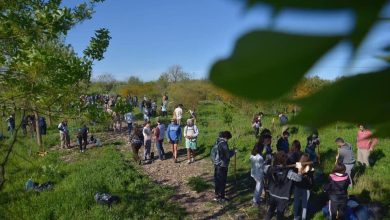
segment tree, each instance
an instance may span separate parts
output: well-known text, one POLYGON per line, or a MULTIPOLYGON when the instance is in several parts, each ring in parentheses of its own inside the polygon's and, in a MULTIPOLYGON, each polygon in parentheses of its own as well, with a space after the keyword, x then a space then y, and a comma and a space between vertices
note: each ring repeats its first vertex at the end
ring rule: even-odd
POLYGON ((286 97, 302 80, 304 76, 317 60, 332 48, 342 41, 347 41, 351 43, 353 52, 349 64, 353 62, 353 58, 357 57, 357 48, 375 23, 388 18, 383 18, 380 12, 387 2, 386 0, 370 1, 361 0, 351 1, 344 0, 336 1, 300 1, 282 0, 278 1, 262 0, 247 0, 248 5, 252 6, 261 3, 269 3, 273 9, 272 19, 277 19, 282 9, 289 8, 302 9, 300 13, 314 12, 320 10, 334 10, 347 9, 353 11, 354 15, 355 27, 348 33, 331 36, 325 36, 281 32, 275 28, 272 20, 268 29, 252 31, 239 38, 230 57, 217 61, 211 68, 209 78, 216 85, 236 95, 254 100, 262 100, 269 101, 281 99, 288 103, 300 106, 302 110, 293 122, 313 127, 321 127, 339 121, 354 123, 363 123, 373 125, 376 129, 376 135, 389 136, 390 118, 388 111, 390 97, 382 94, 389 94, 390 69, 370 74, 362 74, 354 76, 348 76, 323 86, 315 93, 308 96, 296 98, 286 97))
POLYGON ((143 83, 142 80, 135 76, 130 76, 128 80, 127 79, 127 84, 131 86, 132 85, 141 85, 143 83))
MULTIPOLYGON (((63 6, 60 0, 37 1, 23 0, 2 0, 0 4, 0 65, 3 70, 0 75, 0 85, 3 90, 0 95, 4 105, 12 106, 14 112, 21 109, 33 112, 36 119, 56 107, 62 114, 65 108, 71 109, 72 103, 77 103, 79 95, 90 81, 93 61, 104 59, 103 55, 107 48, 110 40, 109 31, 103 28, 96 31, 82 57, 78 56, 70 45, 65 45, 64 40, 68 31, 77 24, 92 17, 95 4, 104 0, 92 0, 83 2, 73 8, 63 6)), ((1 162, 2 168, 0 172, 0 187, 4 182, 4 167, 8 160, 8 156, 1 162)), ((37 143, 42 147, 40 129, 36 129, 37 133, 37 143)), ((11 144, 6 151, 12 152, 13 144, 11 144)), ((13 138, 17 139, 17 132, 13 138)), ((35 124, 38 128, 38 119, 35 124)))
POLYGON ((176 83, 180 81, 190 80, 190 74, 186 72, 184 72, 183 68, 179 65, 174 65, 170 67, 169 67, 167 71, 160 76, 160 79, 166 80, 170 83, 176 83))
POLYGON ((95 81, 95 83, 96 83, 103 88, 103 92, 108 93, 110 93, 113 89, 114 88, 117 81, 113 75, 111 74, 101 74, 103 75, 99 75, 95 81))

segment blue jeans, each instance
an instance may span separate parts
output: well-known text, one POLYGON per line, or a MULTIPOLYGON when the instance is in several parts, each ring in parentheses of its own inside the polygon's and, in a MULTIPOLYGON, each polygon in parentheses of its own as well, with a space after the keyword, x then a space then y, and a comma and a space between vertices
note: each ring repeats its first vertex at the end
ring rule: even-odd
POLYGON ((145 140, 145 144, 144 147, 145 145, 144 155, 144 159, 147 160, 151 159, 151 140, 147 140, 146 142, 145 140))
POLYGON ((132 123, 128 123, 128 134, 130 135, 133 127, 132 123))
POLYGON ((159 159, 162 160, 165 155, 165 154, 163 146, 163 140, 158 140, 156 143, 157 150, 159 155, 159 159))
POLYGON ((309 190, 296 187, 295 186, 294 193, 294 219, 300 219, 305 220, 307 217, 307 207, 310 195, 310 191, 309 190), (302 212, 299 211, 302 209, 302 212), (301 218, 298 217, 301 216, 301 218))

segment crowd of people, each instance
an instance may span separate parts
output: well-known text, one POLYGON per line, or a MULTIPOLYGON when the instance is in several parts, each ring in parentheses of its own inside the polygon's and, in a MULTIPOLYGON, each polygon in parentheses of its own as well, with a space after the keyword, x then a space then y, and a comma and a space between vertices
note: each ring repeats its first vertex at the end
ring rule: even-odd
MULTIPOLYGON (((313 188, 317 183, 315 179, 315 171, 321 162, 318 151, 316 152, 320 144, 319 132, 314 132, 308 136, 304 150, 299 140, 293 140, 290 145, 290 133, 287 125, 288 119, 285 114, 277 113, 282 131, 281 136, 277 138, 276 147, 272 147, 273 140, 271 131, 263 126, 262 120, 265 115, 259 111, 252 120, 252 125, 257 141, 252 150, 249 158, 251 163, 251 176, 255 182, 254 194, 252 201, 254 206, 267 205, 267 213, 265 219, 272 219, 275 214, 277 219, 283 219, 290 200, 293 195, 293 205, 294 219, 308 219, 308 204, 313 188)), ((129 105, 139 108, 144 117, 144 122, 142 126, 138 126, 132 112, 121 115, 111 111, 121 97, 120 96, 100 95, 82 96, 81 100, 87 104, 101 104, 107 112, 112 112, 114 124, 113 130, 122 129, 122 122, 126 123, 130 143, 135 161, 148 163, 154 161, 154 151, 160 160, 166 160, 166 152, 164 148, 165 139, 172 148, 172 159, 174 163, 178 163, 178 146, 184 138, 184 145, 187 151, 187 164, 195 163, 196 152, 199 130, 196 124, 196 113, 190 109, 187 121, 183 124, 184 113, 182 104, 175 105, 170 124, 164 124, 168 115, 168 97, 166 93, 162 98, 160 111, 157 111, 157 101, 144 97, 140 103, 136 96, 125 98, 129 105), (143 158, 139 157, 139 150, 144 147, 143 158), (156 117, 156 124, 151 123, 151 117, 156 117)), ((356 136, 357 152, 357 160, 355 157, 352 144, 345 141, 341 136, 334 141, 337 148, 337 154, 334 167, 326 183, 322 187, 329 197, 328 208, 330 219, 345 219, 348 197, 348 189, 353 187, 352 171, 357 161, 364 166, 370 166, 369 156, 379 140, 372 137, 372 132, 364 126, 360 125, 356 136)), ((230 131, 221 131, 211 151, 211 157, 214 167, 215 201, 223 203, 228 201, 225 194, 230 159, 236 154, 235 150, 230 149, 228 143, 232 136, 230 131)), ((37 124, 34 115, 28 115, 21 120, 21 127, 23 134, 27 135, 27 126, 33 136, 38 128, 41 134, 46 134, 47 125, 44 117, 39 117, 37 124)), ((101 145, 100 140, 91 135, 88 141, 89 129, 83 124, 77 133, 77 142, 81 152, 85 152, 88 143, 101 145)), ((61 148, 70 148, 70 134, 67 120, 63 120, 58 126, 61 148)), ((15 129, 15 119, 12 115, 7 119, 8 131, 12 134, 15 129)))

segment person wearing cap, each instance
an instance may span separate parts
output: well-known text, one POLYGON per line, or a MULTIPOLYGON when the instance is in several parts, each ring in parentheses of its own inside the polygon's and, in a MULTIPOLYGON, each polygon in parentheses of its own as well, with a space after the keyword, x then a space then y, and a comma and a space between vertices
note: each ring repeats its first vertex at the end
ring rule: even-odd
POLYGON ((355 162, 355 158, 353 152, 353 148, 351 144, 345 142, 343 138, 339 137, 335 140, 335 141, 338 147, 338 154, 336 158, 336 162, 338 162, 344 164, 346 168, 346 173, 348 174, 350 181, 351 187, 352 185, 352 183, 351 172, 354 166, 355 162))
POLYGON ((284 151, 287 155, 289 151, 289 145, 290 147, 288 139, 289 137, 289 132, 287 131, 283 131, 282 135, 277 142, 277 151, 284 151))
POLYGON ((195 151, 197 147, 197 139, 199 132, 199 131, 196 125, 194 124, 192 119, 188 119, 187 122, 187 124, 184 129, 184 133, 183 134, 186 142, 185 142, 187 150, 188 162, 187 161, 188 164, 193 163, 195 159, 195 151))
POLYGON ((358 147, 357 155, 357 161, 364 165, 369 166, 369 157, 371 152, 374 148, 378 141, 377 138, 373 138, 372 136, 372 132, 364 126, 360 124, 359 129, 357 135, 357 149, 358 147))
POLYGON ((182 133, 180 125, 177 124, 178 120, 172 119, 171 118, 171 123, 168 127, 167 132, 167 136, 168 140, 172 147, 173 158, 175 163, 177 163, 177 153, 178 144, 181 140, 182 133))

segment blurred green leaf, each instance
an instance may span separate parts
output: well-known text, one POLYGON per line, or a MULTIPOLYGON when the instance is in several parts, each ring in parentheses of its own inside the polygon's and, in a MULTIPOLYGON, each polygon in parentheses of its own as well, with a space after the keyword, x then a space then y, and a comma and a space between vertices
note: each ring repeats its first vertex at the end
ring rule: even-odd
POLYGON ((296 100, 295 103, 301 106, 302 110, 293 123, 305 124, 314 127, 322 127, 338 121, 368 124, 374 126, 383 124, 376 129, 380 133, 387 132, 387 136, 389 130, 382 130, 390 127, 389 123, 384 126, 383 123, 390 122, 390 89, 389 85, 390 79, 390 69, 381 72, 369 74, 362 74, 343 78, 325 87, 318 92, 308 97, 296 100))
POLYGON ((338 42, 340 38, 336 37, 325 37, 303 36, 292 35, 281 33, 262 31, 256 31, 248 34, 239 39, 232 55, 227 59, 218 61, 212 68, 210 72, 210 79, 214 84, 231 92, 234 94, 252 99, 258 99, 269 100, 279 98, 288 92, 298 83, 313 64, 326 52, 338 42))

